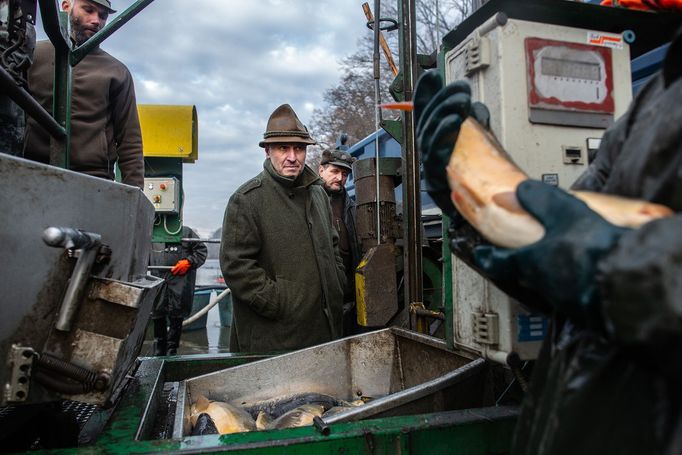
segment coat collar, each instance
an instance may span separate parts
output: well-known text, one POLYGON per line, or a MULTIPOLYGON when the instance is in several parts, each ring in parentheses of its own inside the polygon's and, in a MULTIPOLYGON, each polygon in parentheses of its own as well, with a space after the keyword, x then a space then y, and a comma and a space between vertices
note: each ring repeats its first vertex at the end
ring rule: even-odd
POLYGON ((265 170, 270 176, 275 181, 286 188, 304 187, 308 187, 314 184, 321 184, 321 180, 319 177, 309 166, 305 165, 302 173, 295 178, 284 177, 277 173, 272 166, 271 160, 267 159, 264 162, 263 166, 265 170))

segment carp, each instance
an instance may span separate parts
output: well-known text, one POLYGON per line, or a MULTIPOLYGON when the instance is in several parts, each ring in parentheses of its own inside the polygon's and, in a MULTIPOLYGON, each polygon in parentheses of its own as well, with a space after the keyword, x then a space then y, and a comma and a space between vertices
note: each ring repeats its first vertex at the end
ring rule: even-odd
MULTIPOLYGON (((193 429, 197 429, 200 417, 205 414, 209 417, 216 429, 218 434, 229 434, 256 430, 256 425, 251 415, 239 408, 223 402, 215 401, 210 401, 205 397, 200 395, 197 400, 190 408, 190 419, 193 429)), ((208 421, 205 425, 208 427, 208 421)), ((201 432, 201 429, 196 430, 201 432)))
POLYGON ((325 410, 324 406, 317 404, 306 404, 290 410, 273 421, 267 424, 266 429, 276 429, 291 428, 307 426, 312 426, 314 417, 321 417, 325 410))
POLYGON ((288 396, 279 397, 269 400, 252 403, 241 402, 241 406, 255 419, 262 413, 261 419, 265 421, 271 421, 298 407, 309 404, 321 405, 326 410, 339 405, 348 405, 345 401, 337 399, 328 395, 317 393, 302 393, 288 396))
POLYGON ((203 435, 214 434, 219 434, 219 432, 210 416, 206 413, 201 413, 195 421, 192 428, 191 436, 203 435))
MULTIPOLYGON (((461 215, 490 242, 499 246, 510 248, 519 248, 536 242, 544 236, 544 227, 519 204, 515 192, 518 184, 529 178, 513 161, 491 133, 485 129, 469 116, 462 124, 452 153, 446 169, 453 203, 461 215)), ((624 227, 636 228, 654 219, 673 215, 673 211, 663 205, 600 193, 580 191, 569 191, 612 224, 624 227)))

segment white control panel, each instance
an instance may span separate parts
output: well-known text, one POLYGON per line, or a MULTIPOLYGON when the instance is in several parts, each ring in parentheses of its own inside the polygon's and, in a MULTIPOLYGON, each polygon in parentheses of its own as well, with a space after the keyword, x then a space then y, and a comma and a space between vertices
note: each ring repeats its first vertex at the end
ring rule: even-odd
MULTIPOLYGON (((631 86, 629 48, 621 36, 597 31, 510 19, 503 24, 491 26, 483 25, 444 56, 446 82, 464 79, 471 83, 473 100, 484 102, 491 111, 491 130, 516 163, 531 177, 567 189, 584 170, 595 153, 604 130, 624 112, 631 100, 631 86)), ((547 320, 540 315, 531 313, 453 255, 452 277, 454 341, 456 345, 496 361, 505 362, 508 354, 514 352, 523 360, 535 358, 547 329, 547 320)))
POLYGON ((168 214, 178 214, 180 207, 180 184, 177 178, 173 177, 147 177, 144 182, 144 193, 153 205, 157 213, 168 214))

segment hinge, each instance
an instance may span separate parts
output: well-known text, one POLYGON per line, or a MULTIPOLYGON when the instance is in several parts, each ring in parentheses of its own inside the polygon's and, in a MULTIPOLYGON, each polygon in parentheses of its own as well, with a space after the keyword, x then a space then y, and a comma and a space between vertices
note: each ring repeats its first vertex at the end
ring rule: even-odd
POLYGON ((499 318, 497 314, 491 313, 474 313, 473 316, 474 340, 475 341, 480 344, 493 345, 497 345, 499 342, 499 318))
POLYGON ((465 55, 465 73, 467 77, 478 71, 487 68, 490 64, 491 57, 490 56, 490 41, 484 37, 482 38, 477 38, 470 41, 466 48, 465 55))
POLYGON ((8 364, 10 371, 10 380, 5 384, 4 397, 4 402, 22 402, 26 400, 28 396, 32 364, 35 356, 35 352, 32 348, 12 345, 9 353, 8 364))

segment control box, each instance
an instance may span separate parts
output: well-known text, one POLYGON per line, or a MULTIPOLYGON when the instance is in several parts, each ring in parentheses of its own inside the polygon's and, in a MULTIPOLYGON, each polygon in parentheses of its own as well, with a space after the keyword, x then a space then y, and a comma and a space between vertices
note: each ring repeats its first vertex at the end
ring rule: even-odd
POLYGON ((156 213, 165 214, 178 214, 180 209, 180 184, 178 179, 174 177, 146 177, 144 180, 144 194, 154 206, 156 213))
MULTIPOLYGON (((622 36, 598 31, 507 18, 503 13, 498 13, 480 26, 443 56, 446 83, 465 79, 471 86, 473 100, 483 102, 489 109, 491 130, 516 164, 531 177, 566 189, 584 172, 595 153, 605 129, 624 113, 631 100, 630 52, 622 36)), ((529 312, 453 255, 452 260, 453 324, 455 345, 503 363, 511 352, 524 360, 536 357, 547 329, 547 319, 529 312)))

